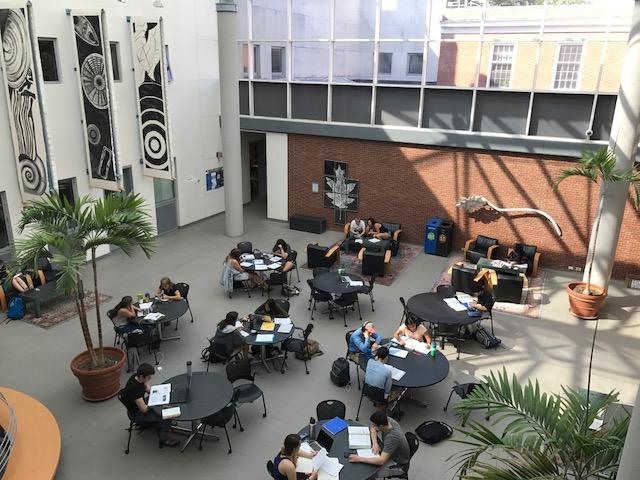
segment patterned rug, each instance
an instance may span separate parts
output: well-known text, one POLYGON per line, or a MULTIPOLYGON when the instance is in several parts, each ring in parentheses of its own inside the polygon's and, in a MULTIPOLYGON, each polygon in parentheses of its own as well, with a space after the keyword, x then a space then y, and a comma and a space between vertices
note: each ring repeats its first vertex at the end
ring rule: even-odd
MULTIPOLYGON (((387 266, 385 277, 380 277, 376 280, 376 284, 387 286, 391 285, 411 262, 417 258, 423 250, 422 246, 401 243, 399 249, 398 254, 394 257, 392 257, 390 262, 387 266)), ((361 262, 354 253, 347 254, 341 251, 340 258, 340 263, 336 263, 331 269, 333 271, 337 270, 343 264, 348 273, 362 275, 361 262)), ((308 268, 306 262, 301 268, 308 268)))
MULTIPOLYGON (((75 301, 72 297, 61 297, 45 304, 41 308, 42 316, 38 318, 31 310, 32 306, 28 304, 28 310, 23 319, 25 322, 47 329, 69 320, 77 317, 77 313, 75 301)), ((91 310, 95 308, 94 292, 85 291, 85 306, 87 311, 91 310)), ((100 298, 100 304, 102 305, 111 300, 111 296, 103 294, 99 294, 100 298)), ((107 322, 106 312, 102 312, 107 322)))
MULTIPOLYGON (((532 318, 539 318, 541 310, 541 305, 544 298, 543 293, 546 273, 542 270, 538 269, 537 275, 533 277, 529 277, 529 287, 523 290, 524 303, 518 304, 507 302, 496 302, 492 310, 495 311, 532 318)), ((451 264, 442 272, 439 278, 435 283, 431 291, 436 291, 437 286, 441 284, 451 284, 451 274, 448 272, 452 265, 463 260, 462 255, 453 257, 451 264)))

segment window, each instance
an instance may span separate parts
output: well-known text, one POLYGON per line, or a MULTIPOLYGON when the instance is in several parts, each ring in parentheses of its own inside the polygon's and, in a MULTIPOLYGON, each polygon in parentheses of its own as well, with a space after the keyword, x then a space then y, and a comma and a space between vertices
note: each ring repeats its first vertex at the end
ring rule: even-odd
POLYGON ((58 191, 60 196, 67 199, 71 205, 75 205, 75 178, 70 178, 68 179, 63 179, 58 181, 58 191))
POLYGON ((579 78, 583 47, 583 44, 560 44, 558 51, 558 56, 555 71, 553 89, 577 89, 579 85, 579 78))
POLYGON ((9 224, 8 217, 6 213, 6 200, 4 192, 0 192, 0 249, 3 249, 9 246, 10 242, 10 229, 9 224))
POLYGON ((57 48, 57 42, 55 38, 38 38, 38 42, 40 53, 40 57, 43 74, 43 78, 45 82, 58 82, 59 80, 57 56, 56 54, 57 48))
MULTIPOLYGON (((249 64, 249 48, 247 43, 241 43, 242 77, 244 78, 248 78, 249 64)), ((254 77, 259 78, 258 74, 259 70, 260 56, 260 49, 259 45, 253 45, 254 59, 254 77)))
POLYGON ((254 56, 253 54, 254 68, 254 75, 256 78, 260 78, 260 47, 259 45, 255 45, 253 46, 253 50, 254 56))
POLYGON ((271 70, 274 77, 282 77, 283 75, 284 61, 285 47, 271 47, 271 70))
POLYGON ((422 75, 423 57, 423 53, 408 53, 408 64, 407 73, 411 75, 422 75))
POLYGON ((511 86, 512 71, 515 45, 513 44, 494 44, 493 46, 488 83, 489 87, 507 88, 511 86))
POLYGON ((378 74, 391 74, 392 70, 392 53, 386 52, 379 52, 378 61, 378 74))
POLYGON ((110 47, 111 59, 112 63, 113 77, 114 81, 121 81, 120 63, 119 54, 119 42, 110 42, 110 47))

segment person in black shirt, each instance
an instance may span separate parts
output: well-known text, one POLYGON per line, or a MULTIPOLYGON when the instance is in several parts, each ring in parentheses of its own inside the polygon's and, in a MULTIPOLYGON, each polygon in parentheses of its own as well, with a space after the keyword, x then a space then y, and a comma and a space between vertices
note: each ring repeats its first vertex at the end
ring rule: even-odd
POLYGON ((287 272, 291 270, 295 267, 295 254, 288 243, 283 239, 278 239, 275 244, 272 250, 272 253, 280 257, 284 260, 284 263, 281 270, 283 272, 287 272))
POLYGON ((154 367, 147 363, 141 363, 135 374, 130 377, 121 393, 122 402, 130 413, 134 414, 134 422, 142 424, 148 424, 157 428, 159 433, 159 438, 162 444, 166 446, 175 446, 179 444, 179 440, 169 438, 168 433, 171 427, 171 420, 163 420, 161 416, 151 409, 146 403, 144 398, 146 393, 150 392, 150 380, 155 371, 154 367))
POLYGON ((181 299, 181 295, 179 290, 174 285, 169 277, 163 277, 160 282, 160 285, 158 289, 155 293, 155 296, 164 300, 177 300, 181 299))

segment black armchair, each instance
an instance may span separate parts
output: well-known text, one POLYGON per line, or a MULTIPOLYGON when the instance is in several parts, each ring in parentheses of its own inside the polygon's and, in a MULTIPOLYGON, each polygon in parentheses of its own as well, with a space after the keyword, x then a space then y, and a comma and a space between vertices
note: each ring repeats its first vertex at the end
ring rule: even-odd
POLYGON ((339 260, 339 245, 335 245, 331 247, 326 247, 315 244, 309 244, 306 249, 307 255, 307 266, 311 269, 318 267, 330 268, 335 263, 339 260))
POLYGON ((480 258, 486 258, 491 259, 493 252, 499 245, 498 239, 487 237, 479 234, 476 240, 468 240, 465 245, 464 250, 464 257, 466 261, 476 264, 480 258))
POLYGON ((497 283, 494 287, 493 290, 495 301, 500 302, 522 303, 522 297, 523 289, 528 287, 528 278, 523 274, 515 275, 503 274, 497 273, 497 283))
POLYGON ((400 235, 402 231, 401 224, 397 223, 387 223, 383 222, 382 224, 388 231, 390 235, 391 245, 391 250, 392 256, 396 256, 398 252, 400 243, 400 235))
POLYGON ((362 275, 373 275, 384 276, 386 271, 386 267, 389 263, 392 255, 391 249, 385 252, 377 251, 370 251, 363 247, 358 254, 358 258, 362 261, 362 275))
POLYGON ((474 268, 469 268, 464 266, 463 262, 458 262, 451 267, 451 284, 455 289, 456 291, 460 291, 472 295, 482 290, 482 285, 475 281, 478 271, 474 268))
POLYGON ((508 257, 511 258, 518 263, 527 263, 527 268, 526 275, 531 276, 537 274, 540 256, 540 252, 537 251, 537 247, 533 245, 529 245, 521 243, 516 243, 513 249, 508 249, 508 257))

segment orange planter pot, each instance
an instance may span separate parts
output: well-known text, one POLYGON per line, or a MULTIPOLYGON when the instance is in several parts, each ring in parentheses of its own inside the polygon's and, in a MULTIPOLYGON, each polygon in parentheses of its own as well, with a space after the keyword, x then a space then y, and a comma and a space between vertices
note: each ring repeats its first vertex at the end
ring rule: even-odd
POLYGON ((78 366, 90 362, 90 356, 88 351, 84 351, 72 359, 70 366, 73 374, 77 377, 82 389, 82 396, 85 400, 94 402, 103 401, 113 397, 117 394, 120 389, 120 383, 121 373, 124 367, 126 359, 126 355, 124 351, 118 348, 110 347, 104 347, 104 353, 105 357, 115 360, 116 364, 100 370, 90 371, 79 369, 78 366))
POLYGON ((602 287, 591 284, 591 290, 599 293, 599 295, 589 295, 576 292, 575 288, 579 286, 587 287, 585 282, 572 282, 567 285, 566 290, 569 297, 570 309, 570 313, 579 318, 590 320, 593 320, 598 318, 599 311, 602 307, 606 299, 607 294, 602 287))

